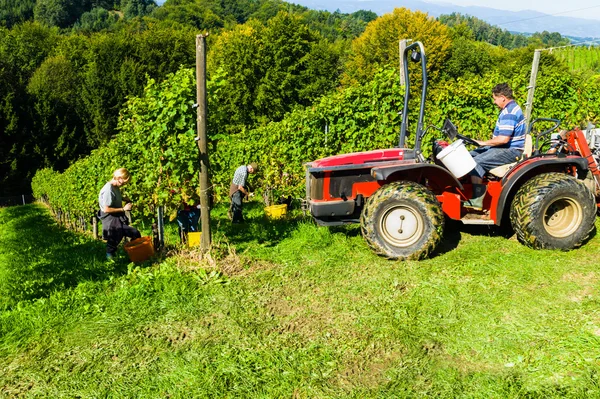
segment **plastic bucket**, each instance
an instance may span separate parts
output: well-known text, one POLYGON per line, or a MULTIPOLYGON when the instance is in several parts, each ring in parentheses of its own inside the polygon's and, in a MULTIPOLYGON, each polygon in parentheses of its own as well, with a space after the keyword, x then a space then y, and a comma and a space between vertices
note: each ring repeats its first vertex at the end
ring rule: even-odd
POLYGON ((286 215, 287 211, 287 204, 282 204, 280 205, 272 205, 265 208, 265 213, 268 219, 279 219, 286 215))
POLYGON ((131 261, 136 263, 145 261, 154 255, 154 250, 152 241, 152 237, 146 236, 134 240, 126 244, 125 244, 124 248, 128 255, 131 261))
POLYGON ((476 163, 464 145, 462 140, 459 139, 442 150, 437 156, 437 157, 455 177, 460 178, 476 167, 476 163))
POLYGON ((188 246, 191 247, 199 246, 201 242, 201 232, 188 232, 187 234, 188 242, 188 246))

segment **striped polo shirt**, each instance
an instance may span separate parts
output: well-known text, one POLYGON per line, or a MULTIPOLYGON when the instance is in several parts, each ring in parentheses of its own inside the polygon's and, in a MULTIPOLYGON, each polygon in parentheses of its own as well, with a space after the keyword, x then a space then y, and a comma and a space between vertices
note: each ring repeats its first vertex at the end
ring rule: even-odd
POLYGON ((524 148, 526 132, 526 121, 523 113, 521 109, 513 99, 501 111, 493 132, 493 136, 507 136, 511 137, 510 142, 500 147, 523 150, 524 148))

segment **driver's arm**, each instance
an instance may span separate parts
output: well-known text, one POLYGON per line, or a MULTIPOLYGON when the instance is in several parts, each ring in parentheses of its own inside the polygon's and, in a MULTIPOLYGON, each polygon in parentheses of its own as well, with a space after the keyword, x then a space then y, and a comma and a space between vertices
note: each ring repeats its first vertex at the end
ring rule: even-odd
POLYGON ((509 136, 498 135, 492 138, 493 139, 483 141, 477 140, 475 141, 481 146, 497 146, 506 144, 510 141, 511 137, 509 136))

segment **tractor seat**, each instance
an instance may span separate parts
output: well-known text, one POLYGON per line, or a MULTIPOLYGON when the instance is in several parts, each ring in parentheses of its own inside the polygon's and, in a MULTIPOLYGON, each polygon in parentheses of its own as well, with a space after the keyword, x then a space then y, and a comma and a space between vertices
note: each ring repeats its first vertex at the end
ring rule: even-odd
MULTIPOLYGON (((487 173, 489 173, 497 177, 501 178, 519 161, 511 163, 502 165, 492 169, 487 173)), ((533 148, 533 142, 531 134, 526 134, 525 141, 524 150, 520 160, 525 159, 531 156, 533 148)))

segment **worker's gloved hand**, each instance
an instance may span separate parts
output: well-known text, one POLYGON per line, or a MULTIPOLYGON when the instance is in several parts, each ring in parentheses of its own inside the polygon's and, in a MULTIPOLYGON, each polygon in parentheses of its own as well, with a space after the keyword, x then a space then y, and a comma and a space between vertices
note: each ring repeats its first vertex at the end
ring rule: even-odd
POLYGON ((250 198, 254 197, 254 193, 252 192, 253 193, 248 193, 248 198, 250 198))

